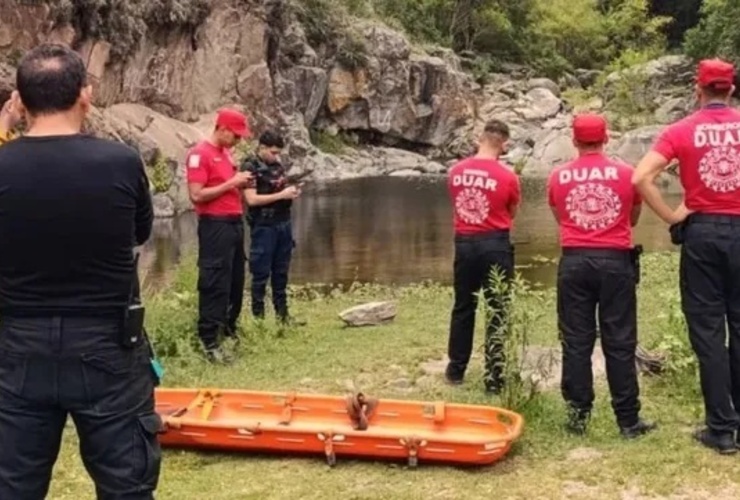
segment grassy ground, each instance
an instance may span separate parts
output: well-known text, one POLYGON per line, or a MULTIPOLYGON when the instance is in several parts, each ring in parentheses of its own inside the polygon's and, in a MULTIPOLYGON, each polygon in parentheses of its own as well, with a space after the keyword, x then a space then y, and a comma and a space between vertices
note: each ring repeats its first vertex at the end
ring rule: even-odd
MULTIPOLYGON (((557 389, 543 393, 520 409, 526 418, 526 431, 507 459, 491 467, 470 470, 422 465, 413 471, 402 464, 361 462, 338 459, 337 467, 329 470, 322 457, 298 458, 166 451, 158 495, 159 499, 361 499, 594 498, 605 499, 682 498, 739 498, 740 488, 733 480, 740 464, 740 457, 720 457, 693 444, 689 432, 702 421, 701 399, 680 320, 677 315, 676 255, 664 254, 645 257, 639 307, 641 343, 651 347, 660 346, 672 353, 670 374, 641 380, 644 415, 660 422, 659 431, 640 440, 626 443, 617 434, 603 381, 599 381, 597 405, 589 437, 570 437, 560 429, 565 414, 557 389)), ((191 348, 195 319, 194 272, 187 264, 176 278, 172 288, 149 299, 149 329, 161 353, 166 354, 166 386, 204 386, 286 391, 290 389, 338 394, 359 388, 376 396, 491 404, 501 403, 482 392, 480 346, 465 385, 454 389, 442 384, 441 375, 427 375, 421 366, 445 354, 451 290, 431 285, 399 289, 366 286, 325 296, 306 288, 293 290, 293 310, 311 322, 306 328, 280 333, 270 326, 256 329, 245 319, 246 340, 238 362, 232 367, 212 367, 202 362, 191 348), (336 315, 342 309, 371 299, 397 298, 400 312, 394 323, 383 327, 343 329, 336 315)), ((69 428, 55 471, 50 499, 93 498, 92 486, 79 460, 73 428, 69 428)), ((516 309, 533 345, 557 345, 553 294, 528 292, 521 295, 516 309)))

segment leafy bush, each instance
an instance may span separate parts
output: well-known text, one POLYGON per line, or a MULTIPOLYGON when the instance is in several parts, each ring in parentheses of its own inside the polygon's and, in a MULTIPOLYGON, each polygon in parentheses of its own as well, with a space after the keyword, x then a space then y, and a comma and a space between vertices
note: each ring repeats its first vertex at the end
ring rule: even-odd
POLYGON ((80 39, 91 38, 106 40, 111 43, 111 59, 124 59, 132 54, 138 47, 140 42, 146 35, 148 28, 165 28, 169 30, 194 28, 203 22, 210 11, 210 2, 206 0, 155 0, 133 1, 99 0, 51 0, 52 15, 57 23, 72 23, 80 39))
POLYGON ((154 193, 163 193, 168 191, 174 180, 174 172, 168 161, 165 157, 158 153, 150 164, 146 168, 148 178, 151 184, 154 189, 154 193))
POLYGON ((701 20, 698 26, 686 32, 684 48, 687 54, 696 59, 711 57, 721 57, 731 60, 737 64, 740 63, 740 28, 737 22, 740 17, 740 3, 735 0, 704 0, 701 10, 701 20))

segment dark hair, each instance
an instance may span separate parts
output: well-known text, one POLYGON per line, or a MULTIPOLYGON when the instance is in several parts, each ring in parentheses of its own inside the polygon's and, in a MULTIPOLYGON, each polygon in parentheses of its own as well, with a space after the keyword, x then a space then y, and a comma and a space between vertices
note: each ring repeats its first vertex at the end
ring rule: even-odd
POLYGON ((732 90, 731 88, 717 88, 714 84, 710 84, 702 87, 702 92, 708 97, 712 99, 727 98, 732 90))
POLYGON ((27 52, 20 61, 16 77, 16 86, 24 106, 31 115, 51 114, 66 111, 72 108, 79 98, 80 93, 87 83, 87 74, 85 65, 80 55, 65 45, 57 44, 42 44, 27 52))
POLYGON ((284 140, 281 135, 276 132, 268 130, 261 134, 258 141, 260 145, 270 148, 277 148, 282 149, 285 147, 284 140))
POLYGON ((510 131, 508 125, 503 122, 499 120, 490 120, 485 124, 484 129, 484 134, 497 134, 501 136, 505 139, 508 139, 510 136, 510 131))

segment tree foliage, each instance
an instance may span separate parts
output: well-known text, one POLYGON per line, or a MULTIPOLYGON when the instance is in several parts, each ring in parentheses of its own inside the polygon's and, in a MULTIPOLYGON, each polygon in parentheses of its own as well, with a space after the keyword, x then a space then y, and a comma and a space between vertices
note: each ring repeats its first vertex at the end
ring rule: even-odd
POLYGON ((722 57, 740 64, 740 27, 737 22, 740 18, 740 3, 736 0, 704 0, 701 10, 701 22, 686 33, 685 42, 685 49, 687 54, 697 59, 708 57, 722 57))

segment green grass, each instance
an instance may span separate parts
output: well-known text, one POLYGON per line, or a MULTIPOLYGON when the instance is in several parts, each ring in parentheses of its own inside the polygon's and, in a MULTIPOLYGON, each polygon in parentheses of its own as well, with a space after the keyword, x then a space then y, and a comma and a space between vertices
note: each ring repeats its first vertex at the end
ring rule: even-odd
MULTIPOLYGON (((570 437, 560 428, 565 414, 558 390, 546 391, 521 409, 526 419, 525 433, 507 459, 491 467, 471 469, 420 464, 417 469, 408 469, 405 464, 355 461, 339 458, 335 469, 328 468, 322 456, 306 458, 166 451, 157 499, 413 499, 568 498, 631 499, 686 495, 680 498, 738 498, 740 488, 735 483, 740 457, 720 457, 694 444, 689 433, 703 418, 701 400, 680 319, 675 313, 677 302, 677 260, 674 253, 645 256, 639 306, 641 342, 648 347, 663 346, 673 354, 671 366, 678 370, 661 376, 641 379, 643 415, 660 423, 657 433, 633 442, 624 442, 617 433, 603 380, 598 383, 596 409, 588 437, 570 437)), ((476 352, 466 384, 452 389, 441 382, 441 375, 425 376, 420 365, 445 355, 452 290, 434 285, 394 288, 361 285, 345 292, 319 293, 310 287, 292 288, 293 312, 311 322, 302 329, 280 332, 269 323, 258 329, 244 319, 245 338, 238 363, 230 367, 212 367, 201 361, 192 347, 195 321, 195 274, 190 261, 174 277, 171 287, 148 299, 148 326, 160 352, 167 354, 165 386, 240 388, 283 391, 292 390, 342 394, 358 388, 375 396, 497 405, 499 400, 485 396, 482 390, 481 329, 477 329, 476 352), (398 299, 399 315, 393 323, 382 327, 344 329, 336 314, 342 309, 371 299, 398 299), (412 382, 405 389, 399 378, 412 382)), ((93 498, 92 485, 80 462, 73 428, 69 427, 55 472, 50 497, 58 500, 93 498)), ((528 333, 532 344, 555 345, 557 341, 553 293, 525 293, 516 304, 520 318, 529 318, 528 333), (525 316, 538 308, 541 319, 525 316)))

